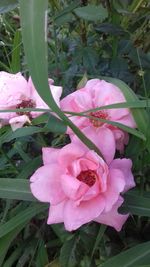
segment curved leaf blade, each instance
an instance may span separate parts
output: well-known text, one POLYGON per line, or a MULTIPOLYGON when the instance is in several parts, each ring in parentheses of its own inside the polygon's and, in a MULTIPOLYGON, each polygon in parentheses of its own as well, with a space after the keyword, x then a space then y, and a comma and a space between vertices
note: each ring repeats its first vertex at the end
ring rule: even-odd
POLYGON ((33 196, 30 190, 29 181, 27 180, 22 179, 4 178, 0 178, 0 198, 11 199, 15 200, 32 201, 36 201, 36 200, 33 196))
POLYGON ((145 243, 138 245, 134 247, 123 252, 107 261, 105 261, 107 262, 98 266, 100 267, 113 267, 111 266, 120 267, 134 267, 139 265, 140 264, 148 264, 150 261, 150 242, 145 242, 145 243))

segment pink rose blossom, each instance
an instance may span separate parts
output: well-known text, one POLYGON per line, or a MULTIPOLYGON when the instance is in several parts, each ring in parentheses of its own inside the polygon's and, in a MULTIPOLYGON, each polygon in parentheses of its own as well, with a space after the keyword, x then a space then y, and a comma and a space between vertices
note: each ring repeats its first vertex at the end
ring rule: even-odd
MULTIPOLYGON (((114 85, 103 80, 95 79, 91 79, 86 83, 85 87, 70 94, 63 98, 60 103, 61 107, 64 111, 81 112, 103 106, 117 103, 126 102, 125 98, 123 94, 118 87, 114 85)), ((93 119, 81 116, 74 116, 70 117, 73 123, 75 124, 82 130, 86 128, 91 128, 93 132, 94 130, 97 134, 98 139, 98 133, 100 128, 109 128, 112 132, 116 141, 116 148, 123 152, 124 144, 128 144, 128 134, 117 128, 109 124, 94 120, 94 117, 108 120, 124 124, 125 125, 134 128, 136 127, 136 125, 129 109, 124 108, 122 109, 108 109, 100 110, 93 112, 89 112, 87 115, 93 116, 93 119)), ((68 128, 68 132, 72 139, 73 132, 68 128)), ((89 137, 88 130, 86 130, 88 138, 89 137)))
MULTIPOLYGON (((23 108, 33 108, 50 109, 47 105, 41 98, 37 92, 32 82, 31 78, 29 78, 28 83, 25 79, 20 73, 15 74, 11 74, 6 72, 0 72, 0 92, 1 96, 0 101, 0 109, 2 110, 19 108, 20 112, 15 113, 15 112, 0 113, 0 125, 10 124, 13 130, 14 130, 23 126, 27 121, 29 124, 31 119, 41 115, 41 112, 37 112, 33 111, 29 112, 21 112, 22 107, 23 108)), ((54 80, 50 79, 49 80, 50 89, 55 100, 57 104, 58 106, 59 104, 59 100, 62 93, 62 87, 53 85, 54 80)))
POLYGON ((130 159, 114 159, 109 166, 105 161, 93 151, 88 149, 87 147, 77 143, 71 143, 60 149, 50 148, 43 148, 43 160, 44 166, 40 167, 32 176, 30 179, 31 184, 30 184, 33 195, 40 201, 50 203, 48 219, 47 224, 61 223, 64 222, 65 228, 69 231, 75 230, 84 224, 93 221, 101 223, 114 227, 117 231, 121 230, 122 226, 129 216, 120 214, 117 211, 123 202, 121 194, 135 186, 134 179, 131 171, 132 163, 130 159))

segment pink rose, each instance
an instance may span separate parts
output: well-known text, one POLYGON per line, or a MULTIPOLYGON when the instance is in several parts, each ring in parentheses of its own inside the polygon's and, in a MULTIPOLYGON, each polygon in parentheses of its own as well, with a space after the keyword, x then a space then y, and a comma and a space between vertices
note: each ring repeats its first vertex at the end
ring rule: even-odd
MULTIPOLYGON (((14 74, 10 74, 6 72, 0 72, 0 92, 1 96, 0 101, 0 109, 4 110, 9 109, 20 109, 20 112, 15 113, 11 112, 4 113, 0 113, 0 118, 1 126, 6 124, 10 124, 13 130, 14 130, 23 126, 27 121, 29 124, 31 119, 41 115, 41 112, 22 112, 21 109, 24 108, 33 108, 50 109, 47 105, 41 98, 37 92, 32 82, 31 78, 29 78, 28 83, 25 79, 21 74, 21 73, 14 74)), ((49 81, 50 89, 55 100, 58 105, 59 105, 59 100, 62 93, 62 87, 53 85, 53 80, 49 79, 49 81)))
MULTIPOLYGON (((60 103, 61 107, 64 111, 79 112, 83 112, 87 110, 92 109, 103 106, 122 102, 126 102, 125 98, 123 94, 118 87, 114 85, 103 80, 95 79, 91 79, 86 83, 85 87, 78 90, 69 95, 62 99, 60 103)), ((97 137, 100 128, 109 128, 112 132, 116 141, 116 148, 122 152, 124 145, 128 143, 128 134, 117 128, 113 126, 90 118, 79 116, 72 116, 70 118, 74 124, 76 124, 81 130, 86 128, 90 128, 90 130, 97 132, 97 137)), ((122 109, 113 109, 101 110, 93 112, 89 112, 87 115, 93 116, 93 118, 100 118, 121 123, 127 126, 134 128, 136 127, 136 125, 129 109, 124 108, 122 109)), ((67 133, 72 136, 73 132, 69 128, 67 133)), ((88 130, 86 130, 88 138, 89 137, 88 130)))
POLYGON ((119 214, 117 210, 121 206, 123 199, 120 194, 135 186, 134 179, 131 171, 132 163, 130 159, 119 159, 113 160, 109 166, 106 163, 98 154, 93 151, 89 150, 86 146, 72 143, 60 149, 50 148, 43 148, 43 158, 44 166, 40 167, 30 178, 31 184, 30 184, 33 195, 40 201, 50 203, 49 214, 47 224, 61 223, 64 222, 65 228, 69 231, 75 230, 84 224, 93 221, 101 223, 114 227, 117 231, 121 230, 122 226, 127 219, 128 215, 119 214))

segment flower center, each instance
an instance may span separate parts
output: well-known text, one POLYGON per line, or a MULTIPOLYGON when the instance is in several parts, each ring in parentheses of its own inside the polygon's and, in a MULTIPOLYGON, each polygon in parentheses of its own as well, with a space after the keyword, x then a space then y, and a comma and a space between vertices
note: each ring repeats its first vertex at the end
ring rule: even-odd
POLYGON ((94 118, 90 118, 90 122, 92 123, 94 127, 99 127, 104 124, 104 122, 97 120, 93 119, 95 118, 108 119, 108 115, 106 111, 104 110, 100 110, 95 112, 91 112, 88 114, 94 118))
POLYGON ((93 170, 89 170, 85 171, 81 171, 81 172, 77 177, 78 180, 81 181, 86 184, 90 187, 93 186, 96 181, 96 180, 98 177, 97 173, 93 170))
MULTIPOLYGON (((16 106, 16 108, 22 110, 20 109, 29 108, 35 108, 36 106, 34 101, 32 100, 23 100, 21 103, 16 106)), ((30 112, 22 112, 20 111, 16 113, 19 115, 29 115, 27 116, 31 117, 30 112)))

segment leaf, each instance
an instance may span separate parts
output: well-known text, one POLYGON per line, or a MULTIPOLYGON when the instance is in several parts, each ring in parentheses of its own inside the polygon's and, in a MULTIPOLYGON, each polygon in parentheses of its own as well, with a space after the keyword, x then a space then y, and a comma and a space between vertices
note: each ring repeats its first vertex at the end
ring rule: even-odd
POLYGON ((47 263, 48 265, 49 259, 48 261, 48 256, 46 247, 44 241, 41 239, 38 247, 36 261, 36 267, 44 267, 47 263))
POLYGON ((150 262, 150 242, 146 242, 132 248, 120 253, 119 255, 115 256, 107 261, 105 261, 107 262, 98 266, 100 267, 113 267, 111 266, 120 267, 135 267, 139 265, 137 264, 146 264, 150 262))
POLYGON ((86 84, 88 80, 87 75, 87 73, 85 72, 82 78, 79 82, 77 86, 77 89, 79 89, 83 88, 86 84))
POLYGON ((23 137, 37 133, 43 132, 47 131, 43 128, 42 128, 34 126, 30 126, 26 127, 20 128, 14 131, 10 130, 4 134, 0 137, 0 145, 4 144, 2 143, 7 143, 13 140, 14 139, 18 138, 23 137))
POLYGON ((4 263, 3 267, 12 267, 22 252, 23 248, 23 246, 20 246, 14 250, 9 257, 7 257, 6 261, 4 263))
POLYGON ((6 235, 1 238, 0 239, 0 266, 2 266, 5 256, 6 255, 10 245, 11 245, 12 242, 22 229, 24 228, 25 224, 26 223, 22 224, 15 228, 15 226, 13 230, 6 235))
POLYGON ((47 205, 37 203, 31 204, 31 205, 27 207, 12 218, 8 221, 0 226, 0 238, 4 236, 9 233, 17 227, 25 223, 27 223, 36 215, 46 210, 47 209, 47 205))
POLYGON ((83 143, 91 149, 95 151, 102 157, 102 155, 98 148, 94 145, 92 141, 87 138, 69 119, 59 108, 55 102, 49 89, 48 80, 48 62, 47 57, 48 59, 47 52, 47 35, 46 31, 47 27, 47 18, 48 0, 32 0, 28 1, 24 0, 20 0, 20 14, 21 20, 23 41, 26 57, 33 82, 39 94, 42 98, 48 105, 64 122, 66 124, 70 127, 83 143))
POLYGON ((45 128, 54 133, 59 133, 64 134, 66 132, 67 128, 68 127, 64 124, 65 123, 56 117, 51 115, 50 114, 49 119, 46 125, 45 124, 45 128))
POLYGON ((114 36, 122 35, 126 33, 123 28, 117 25, 110 23, 106 22, 108 23, 103 23, 99 25, 97 25, 95 29, 96 29, 97 32, 102 32, 106 34, 107 32, 107 34, 116 35, 114 36))
POLYGON ((18 1, 16 0, 1 0, 0 3, 0 14, 3 13, 9 12, 10 11, 17 7, 18 3, 18 1))
POLYGON ((51 105, 51 94, 49 89, 48 80, 48 73, 47 50, 47 20, 48 0, 32 0, 28 1, 24 0, 20 0, 20 13, 22 29, 22 35, 25 53, 26 54, 28 66, 31 74, 34 85, 39 94, 45 102, 49 105, 51 105))
POLYGON ((101 239, 102 239, 105 232, 107 228, 107 226, 102 224, 103 225, 100 225, 99 231, 95 241, 95 243, 93 248, 91 257, 93 257, 94 254, 97 248, 100 243, 101 239))
POLYGON ((149 197, 141 196, 137 194, 134 193, 134 191, 132 191, 127 193, 123 196, 125 197, 125 201, 121 210, 129 212, 134 215, 145 216, 150 217, 150 204, 149 197))
POLYGON ((60 259, 59 257, 61 267, 76 267, 77 265, 80 261, 81 256, 81 252, 78 248, 79 238, 74 235, 75 236, 73 236, 65 242, 64 243, 61 249, 60 254, 60 259))
POLYGON ((33 196, 30 189, 29 182, 30 181, 22 179, 4 178, 0 178, 0 198, 11 199, 17 200, 32 201, 36 201, 36 200, 33 196))
POLYGON ((101 21, 101 22, 108 17, 108 13, 106 8, 105 8, 101 5, 95 6, 97 5, 89 5, 82 7, 78 8, 77 7, 74 11, 77 16, 83 19, 90 21, 101 21))
MULTIPOLYGON (((137 101, 138 99, 138 98, 134 92, 133 92, 129 86, 122 81, 118 79, 107 77, 103 77, 105 80, 114 84, 118 87, 119 87, 122 92, 124 95, 127 101, 137 101)), ((132 113, 136 123, 140 131, 147 137, 148 133, 147 116, 147 112, 146 114, 145 110, 136 109, 132 109, 132 113)))
POLYGON ((27 179, 42 163, 42 161, 41 156, 39 156, 33 159, 29 162, 24 165, 23 165, 22 169, 19 173, 19 175, 15 178, 20 179, 27 179))
POLYGON ((64 23, 69 22, 70 22, 73 17, 72 13, 71 13, 76 7, 80 5, 80 1, 79 0, 75 1, 75 2, 71 4, 54 17, 54 21, 58 26, 62 26, 64 23))
POLYGON ((20 66, 20 59, 21 43, 21 34, 20 30, 17 30, 15 33, 13 44, 12 53, 11 68, 11 72, 15 73, 19 72, 21 67, 20 66))

